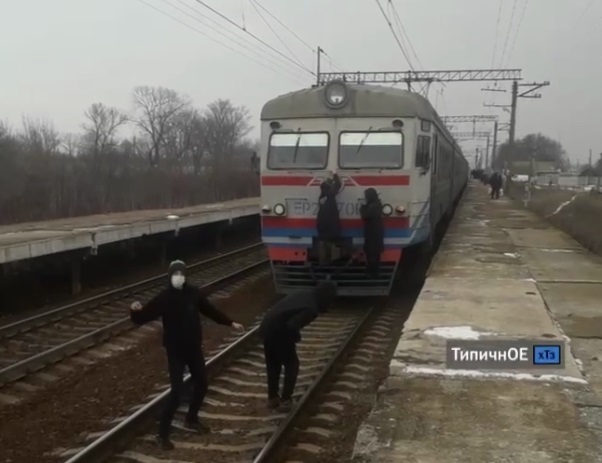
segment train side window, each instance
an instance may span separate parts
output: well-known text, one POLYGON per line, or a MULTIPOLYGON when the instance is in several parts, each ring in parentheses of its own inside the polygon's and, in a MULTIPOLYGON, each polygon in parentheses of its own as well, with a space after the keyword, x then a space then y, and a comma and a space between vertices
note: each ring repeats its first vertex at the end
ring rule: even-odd
POLYGON ((428 170, 430 166, 430 137, 426 136, 417 136, 417 142, 416 157, 415 164, 417 168, 423 168, 424 170, 428 170))

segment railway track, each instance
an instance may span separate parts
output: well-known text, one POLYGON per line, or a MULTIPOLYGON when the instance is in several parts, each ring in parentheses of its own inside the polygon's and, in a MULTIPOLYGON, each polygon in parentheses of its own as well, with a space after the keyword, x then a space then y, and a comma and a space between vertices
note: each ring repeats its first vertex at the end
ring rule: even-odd
MULTIPOLYGON (((45 367, 133 328, 129 318, 128 306, 135 300, 147 301, 159 292, 166 284, 165 276, 161 275, 68 305, 7 325, 0 327, 0 386, 13 382, 45 367)), ((188 280, 202 287, 208 291, 216 291, 231 283, 244 277, 268 263, 262 244, 258 243, 238 250, 190 265, 188 271, 188 280)))
POLYGON ((212 429, 211 434, 199 435, 188 431, 181 426, 186 406, 181 407, 175 419, 172 439, 176 448, 171 452, 160 451, 153 440, 156 429, 155 416, 169 392, 167 385, 149 402, 137 408, 133 414, 118 421, 115 426, 97 434, 83 447, 63 452, 62 457, 66 463, 119 463, 171 461, 181 463, 205 462, 241 462, 266 463, 291 451, 295 453, 294 461, 300 461, 299 452, 314 460, 321 447, 311 443, 312 439, 328 437, 342 402, 352 399, 349 392, 355 390, 368 373, 371 363, 384 355, 382 349, 392 340, 387 335, 397 311, 368 307, 365 301, 342 304, 321 316, 304 330, 298 348, 301 365, 295 396, 296 405, 288 415, 266 409, 265 370, 262 345, 257 336, 257 324, 244 335, 221 347, 207 362, 211 378, 208 394, 200 416, 212 429), (331 381, 334 374, 338 378, 319 404, 316 400, 331 381), (294 431, 302 417, 309 417, 311 422, 305 429, 294 431), (294 433, 301 433, 301 442, 295 446, 286 443, 294 433))

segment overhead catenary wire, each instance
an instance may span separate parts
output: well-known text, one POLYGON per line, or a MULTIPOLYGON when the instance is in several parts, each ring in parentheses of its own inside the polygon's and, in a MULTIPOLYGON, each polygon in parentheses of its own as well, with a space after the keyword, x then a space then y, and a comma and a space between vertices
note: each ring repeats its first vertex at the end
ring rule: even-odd
POLYGON ((394 37, 394 38, 403 54, 411 70, 415 72, 415 70, 407 54, 405 49, 397 35, 394 29, 392 24, 382 6, 379 0, 375 0, 377 5, 389 27, 394 37))
POLYGON ((296 76, 297 71, 291 67, 289 63, 281 59, 270 54, 269 51, 263 49, 252 44, 245 39, 224 28, 223 25, 192 7, 182 0, 175 0, 198 15, 218 26, 222 31, 215 28, 203 21, 197 17, 195 17, 172 4, 170 0, 163 0, 163 1, 182 13, 212 30, 229 40, 231 40, 252 53, 256 54, 261 59, 270 59, 276 61, 276 63, 270 62, 271 65, 275 65, 285 72, 288 72, 296 76), (234 36, 234 38, 227 36, 222 30, 223 30, 234 36), (267 57, 261 55, 259 52, 264 53, 267 57))
POLYGON ((286 49, 301 66, 303 66, 303 64, 300 60, 295 54, 287 45, 277 32, 274 29, 261 13, 256 5, 252 2, 250 2, 252 7, 253 7, 259 16, 270 30, 272 31, 277 38, 286 49))
POLYGON ((513 40, 511 48, 506 61, 506 66, 508 66, 514 50, 517 40, 525 15, 529 2, 529 0, 525 0, 519 21, 513 40))
POLYGON ((410 38, 404 26, 401 18, 395 4, 394 4, 393 0, 388 0, 389 3, 393 11, 394 18, 401 33, 405 37, 414 57, 415 57, 418 64, 420 68, 424 68, 418 56, 410 38))
MULTIPOLYGON (((269 10, 265 7, 257 0, 248 0, 253 4, 261 9, 292 35, 301 43, 311 52, 315 55, 317 52, 315 47, 313 47, 296 33, 288 26, 269 10)), ((344 70, 337 64, 335 60, 322 49, 322 53, 330 60, 333 66, 341 71, 344 70)))
MULTIPOLYGON (((177 22, 187 28, 228 49, 244 57, 269 70, 273 72, 278 74, 283 75, 282 73, 266 64, 261 62, 246 54, 240 51, 235 49, 224 43, 218 40, 206 33, 192 26, 162 10, 144 0, 137 0, 141 3, 147 6, 161 14, 177 22)), ((284 75, 286 77, 294 81, 297 81, 291 77, 284 75)))
POLYGON ((508 28, 506 33, 506 37, 501 57, 499 61, 499 64, 501 68, 501 66, 504 60, 511 31, 514 20, 516 10, 517 2, 519 0, 514 0, 510 19, 508 24, 508 28))
POLYGON ((195 0, 195 1, 209 10, 226 21, 230 24, 243 31, 252 37, 260 43, 273 51, 292 63, 296 66, 314 76, 315 76, 315 72, 308 68, 299 64, 285 54, 275 48, 266 42, 262 39, 258 37, 253 33, 244 28, 229 18, 225 15, 215 9, 202 0, 195 0))
POLYGON ((494 42, 493 53, 491 64, 491 68, 494 68, 495 64, 495 60, 497 52, 497 48, 501 18, 502 8, 503 4, 503 0, 499 0, 499 4, 497 16, 496 31, 494 42))

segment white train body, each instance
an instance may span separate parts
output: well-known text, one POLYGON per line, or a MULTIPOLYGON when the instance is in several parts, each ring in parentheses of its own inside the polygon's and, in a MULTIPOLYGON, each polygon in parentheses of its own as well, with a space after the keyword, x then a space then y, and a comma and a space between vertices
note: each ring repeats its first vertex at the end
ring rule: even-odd
POLYGON ((388 294, 404 248, 431 241, 435 229, 452 209, 467 183, 469 166, 460 149, 429 102, 418 94, 393 88, 332 82, 327 86, 301 90, 278 97, 266 103, 262 111, 260 164, 262 208, 262 237, 271 259, 277 291, 283 293, 302 287, 314 286, 320 279, 331 278, 337 282, 339 294, 363 296, 388 294), (344 186, 337 196, 343 232, 342 254, 349 258, 344 267, 327 267, 315 264, 317 234, 316 225, 317 202, 320 192, 319 184, 333 171, 337 171, 344 186), (363 251, 363 229, 359 209, 365 190, 370 187, 376 188, 383 206, 385 236, 379 278, 370 280, 366 278, 363 251))

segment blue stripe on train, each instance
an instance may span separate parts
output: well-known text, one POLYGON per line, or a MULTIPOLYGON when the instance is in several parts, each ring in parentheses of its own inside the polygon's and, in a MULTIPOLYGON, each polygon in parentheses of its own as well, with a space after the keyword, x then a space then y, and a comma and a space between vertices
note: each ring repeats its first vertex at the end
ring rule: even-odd
MULTIPOLYGON (((268 237, 310 237, 317 236, 317 231, 313 228, 279 228, 265 227, 262 231, 262 235, 268 237)), ((412 234, 412 228, 398 229, 386 228, 384 232, 384 238, 410 238, 412 234)), ((362 238, 363 236, 363 229, 352 229, 350 230, 344 230, 342 235, 345 237, 362 238)))

